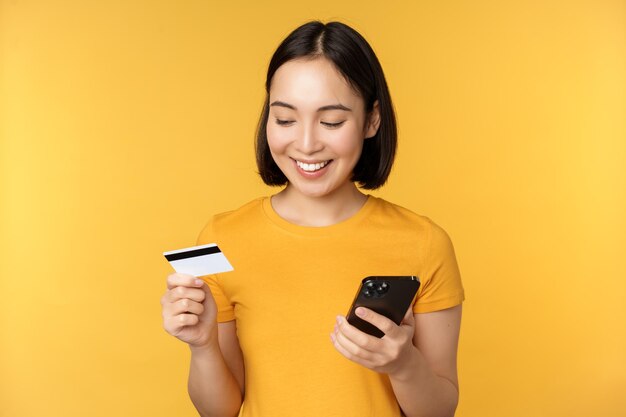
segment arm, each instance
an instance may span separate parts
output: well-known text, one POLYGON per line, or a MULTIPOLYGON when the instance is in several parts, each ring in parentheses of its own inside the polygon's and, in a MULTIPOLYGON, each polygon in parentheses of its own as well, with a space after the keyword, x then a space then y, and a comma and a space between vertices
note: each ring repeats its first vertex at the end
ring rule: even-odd
POLYGON ((188 392, 194 405, 202 417, 219 416, 236 416, 239 412, 244 396, 244 363, 236 332, 236 323, 235 320, 218 324, 217 328, 218 336, 218 344, 208 344, 202 347, 190 346, 191 352, 191 360, 188 384, 188 392))
POLYGON ((344 317, 339 317, 335 332, 330 335, 336 349, 347 358, 377 372, 388 374, 395 396, 402 410, 407 417, 450 417, 454 415, 458 400, 458 383, 456 361, 461 315, 461 305, 452 308, 431 313, 414 314, 409 310, 400 327, 385 317, 367 309, 361 308, 361 318, 373 324, 384 332, 385 336, 380 339, 364 333, 349 324, 344 317))
POLYGON ((462 309, 460 305, 449 309, 430 313, 414 314, 415 330, 413 338, 413 348, 405 366, 401 367, 399 372, 388 375, 398 402, 406 416, 454 416, 459 397, 457 370, 457 350, 462 309))
POLYGON ((214 297, 204 281, 187 274, 175 274, 168 275, 167 284, 168 289, 161 299, 163 310, 163 322, 165 331, 188 344, 191 350, 191 361, 188 385, 188 391, 191 399, 201 416, 236 416, 243 402, 244 369, 242 353, 237 338, 235 320, 217 324, 217 308, 214 297))

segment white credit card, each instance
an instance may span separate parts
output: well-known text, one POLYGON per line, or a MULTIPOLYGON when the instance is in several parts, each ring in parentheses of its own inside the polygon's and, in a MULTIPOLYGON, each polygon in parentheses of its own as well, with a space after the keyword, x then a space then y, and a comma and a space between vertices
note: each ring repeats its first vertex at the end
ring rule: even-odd
POLYGON ((162 253, 177 273, 183 273, 192 275, 197 277, 207 275, 231 271, 234 269, 219 248, 215 243, 214 243, 170 251, 162 253))

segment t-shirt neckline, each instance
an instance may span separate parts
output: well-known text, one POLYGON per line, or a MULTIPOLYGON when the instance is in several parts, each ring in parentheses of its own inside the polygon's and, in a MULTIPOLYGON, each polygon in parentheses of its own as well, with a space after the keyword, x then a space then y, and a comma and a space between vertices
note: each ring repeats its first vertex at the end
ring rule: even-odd
POLYGON ((262 202, 263 211, 268 220, 277 226, 289 232, 304 236, 319 236, 339 233, 351 229, 368 215, 376 203, 377 197, 367 194, 367 198, 364 204, 360 207, 358 211, 350 217, 337 223, 326 226, 305 226, 292 223, 280 216, 274 209, 271 203, 271 196, 263 197, 262 202))

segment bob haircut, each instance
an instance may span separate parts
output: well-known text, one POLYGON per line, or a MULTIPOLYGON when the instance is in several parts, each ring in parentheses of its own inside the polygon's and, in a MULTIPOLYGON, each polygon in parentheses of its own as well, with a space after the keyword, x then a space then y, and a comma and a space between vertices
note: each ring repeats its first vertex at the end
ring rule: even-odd
POLYGON ((266 97, 256 135, 256 160, 261 178, 267 185, 276 186, 286 185, 289 181, 273 160, 268 143, 266 130, 269 116, 269 96, 272 79, 275 73, 280 66, 291 60, 302 58, 312 59, 322 57, 330 60, 351 86, 364 99, 366 115, 370 113, 376 100, 379 102, 380 124, 376 134, 372 137, 365 139, 361 155, 354 169, 351 180, 358 183, 362 189, 375 189, 381 187, 387 180, 393 164, 397 145, 397 129, 395 115, 391 99, 382 68, 372 48, 360 34, 349 26, 339 22, 331 22, 324 24, 319 21, 311 21, 297 28, 287 36, 275 51, 269 64, 265 86, 266 97))

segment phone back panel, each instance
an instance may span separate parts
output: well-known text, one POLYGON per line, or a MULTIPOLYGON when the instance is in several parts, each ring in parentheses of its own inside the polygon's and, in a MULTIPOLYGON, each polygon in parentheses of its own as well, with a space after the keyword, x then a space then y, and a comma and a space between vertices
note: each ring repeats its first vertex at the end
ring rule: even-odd
POLYGON ((355 311, 358 306, 366 307, 378 313, 387 317, 399 326, 405 314, 415 298, 420 285, 419 277, 411 276, 371 276, 363 279, 349 312, 347 316, 348 322, 362 331, 380 338, 385 334, 378 328, 356 316, 355 311))

